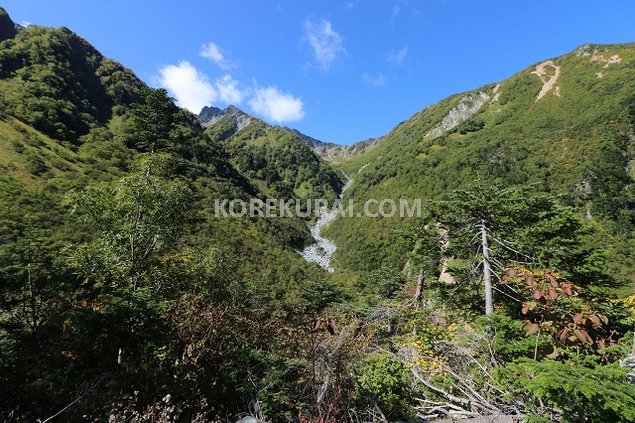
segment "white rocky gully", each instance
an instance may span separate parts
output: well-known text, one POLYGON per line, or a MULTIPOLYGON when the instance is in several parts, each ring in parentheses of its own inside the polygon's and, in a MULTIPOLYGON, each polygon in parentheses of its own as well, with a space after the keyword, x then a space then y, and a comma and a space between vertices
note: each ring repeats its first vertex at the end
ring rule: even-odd
POLYGON ((422 199, 369 199, 363 203, 363 207, 359 207, 353 199, 343 202, 340 198, 330 202, 325 199, 294 199, 290 200, 269 198, 264 200, 252 198, 248 200, 240 199, 216 199, 214 205, 214 213, 216 217, 256 217, 273 218, 296 217, 302 218, 319 217, 327 215, 333 217, 369 217, 373 218, 408 217, 421 217, 422 209, 422 199))
POLYGON ((215 199, 215 216, 220 217, 267 217, 271 218, 294 217, 306 218, 316 217, 314 223, 309 226, 310 232, 314 242, 306 246, 299 252, 306 261, 315 263, 329 272, 334 272, 331 262, 336 249, 335 243, 322 235, 321 230, 338 216, 345 217, 356 217, 387 218, 396 216, 405 217, 421 217, 422 203, 421 199, 410 200, 406 199, 395 200, 391 199, 371 199, 366 201, 361 208, 356 208, 354 199, 349 199, 345 204, 342 200, 344 193, 350 185, 350 179, 340 194, 339 198, 331 202, 325 199, 302 200, 298 199, 294 200, 270 199, 263 200, 257 199, 244 200, 240 199, 226 200, 215 199))

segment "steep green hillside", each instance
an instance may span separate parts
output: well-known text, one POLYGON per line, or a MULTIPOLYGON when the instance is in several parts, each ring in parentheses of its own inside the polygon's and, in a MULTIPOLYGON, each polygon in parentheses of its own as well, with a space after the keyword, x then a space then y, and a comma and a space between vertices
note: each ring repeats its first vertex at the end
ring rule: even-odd
POLYGON ((635 103, 635 45, 583 46, 572 53, 528 68, 505 81, 449 98, 416 114, 384 137, 347 147, 323 143, 291 129, 269 125, 234 108, 207 107, 197 116, 177 107, 165 90, 149 88, 129 70, 103 56, 71 30, 16 26, 0 7, 0 421, 235 422, 248 414, 262 422, 342 423, 430 420, 446 417, 504 416, 531 421, 629 422, 635 420, 635 386, 620 362, 632 348, 635 297, 617 298, 632 293, 634 251, 635 103), (346 177, 353 178, 345 199, 355 199, 358 212, 366 199, 424 198, 422 219, 336 218, 326 232, 337 244, 334 275, 304 260, 297 251, 312 240, 305 218, 215 217, 216 200, 268 198, 336 198, 346 177))
POLYGON ((256 185, 272 198, 295 198, 310 199, 325 198, 331 200, 336 198, 343 184, 335 172, 319 157, 314 153, 299 134, 286 128, 271 126, 260 120, 249 116, 236 109, 219 116, 206 130, 206 134, 213 140, 222 141, 231 158, 231 162, 256 185), (237 114, 242 117, 242 121, 237 121, 237 114))
MULTIPOLYGON (((295 372, 292 364, 304 342, 299 337, 322 309, 338 295, 319 266, 305 262, 296 250, 311 239, 306 223, 301 219, 215 218, 214 199, 267 197, 276 189, 296 196, 313 189, 332 197, 340 186, 337 176, 304 145, 260 121, 254 143, 240 140, 225 142, 209 138, 193 115, 176 107, 164 90, 151 90, 130 71, 106 58, 70 30, 30 26, 18 32, 6 30, 14 25, 0 8, 0 80, 0 382, 0 420, 44 420, 82 393, 88 382, 97 391, 64 417, 72 420, 86 413, 99 421, 141 389, 148 404, 168 394, 213 401, 218 416, 236 413, 254 393, 267 385, 266 376, 270 371, 295 372), (240 148, 256 149, 250 155, 267 162, 240 172, 235 165, 241 164, 240 148), (275 335, 282 324, 289 330, 289 337, 275 335), (220 322, 223 329, 208 329, 220 322), (195 343, 197 360, 191 356, 195 343)), ((292 405, 274 396, 269 403, 282 413, 292 405)))
POLYGON ((30 186, 45 179, 49 180, 63 175, 67 172, 73 172, 79 174, 85 174, 91 172, 98 172, 98 167, 89 166, 77 153, 16 119, 11 116, 4 114, 0 119, 0 168, 4 174, 10 174, 17 178, 24 186, 30 186))
POLYGON ((140 99, 144 84, 129 71, 119 64, 105 58, 87 42, 66 28, 55 29, 35 26, 30 26, 13 37, 3 41, 0 47, 0 104, 3 110, 11 110, 15 117, 56 139, 77 144, 80 137, 88 133, 91 128, 107 123, 113 116, 121 114, 126 106, 140 99))
POLYGON ((16 25, 12 21, 10 17, 4 9, 0 9, 0 42, 13 37, 17 34, 16 25))
MULTIPOLYGON (((356 177, 348 195, 362 204, 366 199, 403 198, 438 199, 478 178, 485 182, 509 184, 536 184, 537 189, 564 195, 565 201, 575 206, 591 220, 602 223, 609 233, 626 234, 632 232, 634 219, 633 177, 635 106, 635 44, 619 45, 585 45, 564 56, 531 66, 508 79, 467 93, 455 95, 418 113, 398 126, 373 149, 343 165, 350 175, 367 165, 356 177)), ((383 264, 392 267, 403 267, 406 247, 399 243, 397 229, 403 224, 397 219, 361 219, 336 219, 327 232, 338 243, 337 260, 341 267, 356 270, 371 270, 383 264)), ((631 246, 624 241, 624 255, 632 256, 631 246)))

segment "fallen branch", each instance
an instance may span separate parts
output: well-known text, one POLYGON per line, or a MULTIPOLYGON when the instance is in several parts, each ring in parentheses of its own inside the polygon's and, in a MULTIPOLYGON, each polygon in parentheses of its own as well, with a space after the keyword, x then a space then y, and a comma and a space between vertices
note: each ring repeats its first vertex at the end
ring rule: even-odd
POLYGON ((456 382, 456 388, 460 390, 464 397, 457 396, 435 385, 421 375, 418 368, 413 368, 412 373, 416 381, 421 383, 434 393, 442 397, 445 401, 433 401, 426 399, 417 399, 422 405, 414 408, 421 413, 420 418, 432 418, 431 416, 435 414, 441 413, 447 416, 458 417, 456 416, 471 417, 482 415, 495 415, 504 413, 501 409, 487 400, 470 386, 461 380, 461 379, 456 373, 445 365, 445 370, 456 382))
POLYGON ((47 423, 51 421, 62 414, 85 397, 95 389, 99 385, 105 380, 108 375, 104 374, 100 379, 87 389, 78 397, 68 404, 63 408, 59 411, 53 415, 43 420, 38 419, 38 423, 47 423))

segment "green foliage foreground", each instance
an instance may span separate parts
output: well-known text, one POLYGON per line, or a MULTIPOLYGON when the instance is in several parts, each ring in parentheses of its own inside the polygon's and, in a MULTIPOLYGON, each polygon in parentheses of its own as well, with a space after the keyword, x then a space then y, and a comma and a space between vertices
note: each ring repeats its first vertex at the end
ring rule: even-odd
POLYGON ((622 300, 618 294, 632 294, 633 175, 628 163, 634 149, 627 130, 635 115, 632 88, 633 46, 589 47, 621 55, 623 61, 598 78, 588 56, 572 54, 556 59, 563 67, 560 98, 534 99, 540 85, 527 69, 503 83, 501 98, 452 130, 435 137, 426 135, 462 97, 454 96, 417 114, 363 155, 340 164, 356 181, 347 193, 354 199, 427 196, 424 218, 413 220, 338 219, 327 229, 338 244, 337 272, 333 275, 303 260, 296 250, 312 240, 304 219, 218 218, 211 215, 215 198, 335 198, 342 186, 340 177, 292 132, 255 121, 238 132, 227 132, 228 121, 204 130, 192 115, 176 107, 165 91, 149 89, 127 69, 107 59, 70 30, 34 26, 18 31, 0 8, 0 420, 7 421, 195 421, 235 421, 248 414, 263 421, 317 423, 396 421, 492 415, 522 416, 529 421, 634 422, 635 388, 628 370, 619 366, 633 344, 635 296, 622 300), (487 260, 493 274, 493 313, 485 315, 483 269, 487 260), (489 257, 484 256, 483 233, 488 244, 489 257))

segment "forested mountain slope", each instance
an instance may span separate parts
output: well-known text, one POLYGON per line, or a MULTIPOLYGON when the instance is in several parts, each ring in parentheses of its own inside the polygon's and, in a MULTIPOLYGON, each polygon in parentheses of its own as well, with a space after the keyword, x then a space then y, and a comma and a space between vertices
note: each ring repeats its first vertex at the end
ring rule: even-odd
POLYGON ((633 342, 635 298, 632 294, 633 240, 633 152, 635 45, 583 46, 572 53, 531 67, 504 81, 449 98, 414 115, 384 137, 345 147, 322 143, 296 131, 270 125, 235 108, 207 107, 197 116, 177 107, 165 90, 149 88, 128 69, 108 59, 72 31, 34 26, 20 28, 0 7, 0 421, 234 422, 246 416, 259 422, 340 423, 435 420, 444 417, 500 416, 531 421, 635 421, 635 386, 626 361, 633 342), (325 230, 337 245, 334 275, 303 260, 298 251, 311 240, 307 218, 215 217, 216 200, 337 198, 347 174, 352 179, 345 200, 424 198, 421 218, 338 218, 325 230))
POLYGON ((270 125, 246 114, 234 106, 230 106, 222 111, 217 109, 215 114, 210 113, 211 108, 204 108, 198 117, 207 128, 206 133, 211 140, 222 142, 224 147, 228 152, 235 167, 272 198, 294 198, 311 199, 324 198, 333 201, 337 196, 343 184, 340 177, 319 157, 311 149, 300 134, 289 129, 270 125))
MULTIPOLYGON (((635 141, 635 44, 617 45, 585 45, 566 55, 533 65, 503 81, 450 97, 421 111, 400 124, 374 148, 342 165, 350 174, 363 168, 347 195, 361 203, 367 199, 402 198, 438 199, 476 179, 491 184, 515 185, 534 184, 535 189, 563 195, 564 201, 610 232, 624 235, 633 231, 635 141)), ((367 270, 382 266, 403 266, 405 250, 397 248, 396 229, 402 224, 396 219, 361 219, 336 219, 329 232, 339 245, 336 257, 342 267, 367 270)), ((622 254, 633 256, 632 243, 619 243, 622 254)))
POLYGON ((381 138, 372 138, 349 145, 342 145, 321 141, 311 137, 291 128, 290 131, 300 136, 305 143, 319 156, 332 163, 338 164, 352 159, 356 156, 360 155, 376 146, 381 140, 381 138))
MULTIPOLYGON (((306 263, 296 251, 311 239, 306 223, 302 219, 214 218, 214 199, 268 197, 272 191, 255 185, 248 169, 237 170, 227 144, 208 137, 194 115, 176 107, 163 90, 150 89, 127 68, 102 56, 90 44, 66 28, 52 29, 33 25, 18 31, 4 10, 0 9, 0 252, 1 418, 21 421, 48 417, 92 386, 100 395, 90 396, 64 418, 73 420, 88 411, 97 421, 121 398, 128 398, 142 387, 145 402, 163 399, 173 380, 185 387, 181 374, 191 381, 191 390, 169 389, 175 395, 213 398, 217 415, 234 414, 250 400, 251 376, 265 383, 263 374, 297 356, 296 347, 275 340, 280 321, 291 328, 307 324, 330 301, 309 294, 317 286, 322 293, 328 278, 316 265, 306 263), (222 326, 211 339, 187 331, 206 331, 222 319, 222 326), (246 326, 253 321, 261 330, 246 326)), ((339 182, 335 174, 301 143, 300 155, 285 164, 285 171, 314 178, 303 166, 303 159, 326 175, 321 188, 333 196, 339 182)), ((253 170, 278 175, 272 163, 253 170)))

